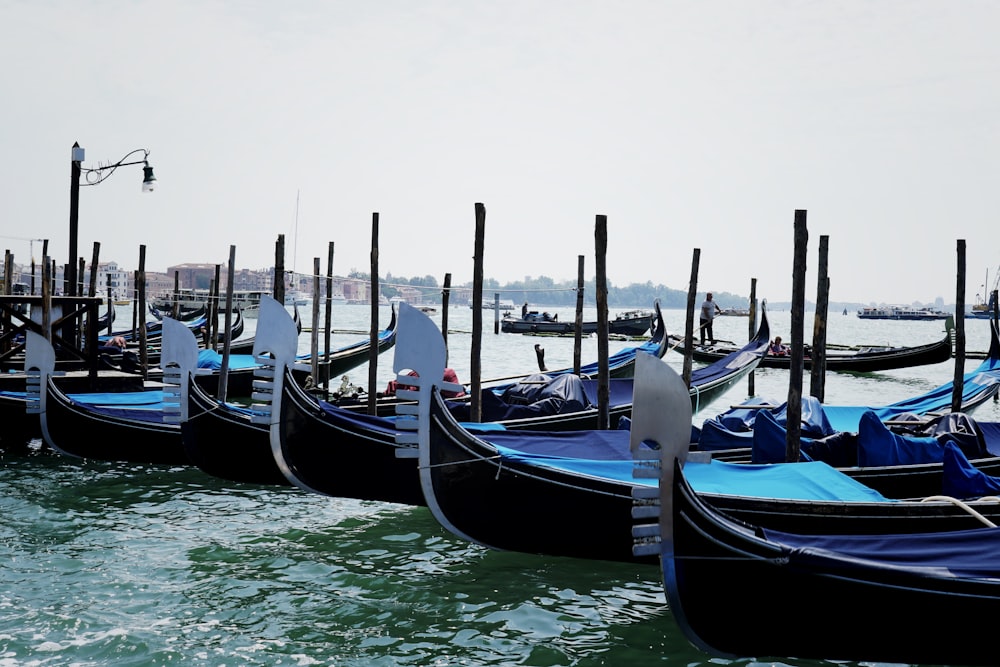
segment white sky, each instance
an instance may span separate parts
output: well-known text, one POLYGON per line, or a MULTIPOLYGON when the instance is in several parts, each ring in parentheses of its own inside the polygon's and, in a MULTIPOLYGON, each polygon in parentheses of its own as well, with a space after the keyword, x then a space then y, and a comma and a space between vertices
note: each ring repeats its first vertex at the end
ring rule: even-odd
POLYGON ((79 252, 89 262, 94 241, 101 242, 101 258, 134 270, 143 244, 149 271, 184 262, 225 263, 232 244, 241 269, 272 266, 277 235, 286 234, 286 267, 307 273, 318 256, 325 276, 328 245, 335 242, 334 274, 370 269, 372 212, 379 212, 380 275, 452 277, 453 285, 472 280, 476 201, 486 204, 484 275, 503 281, 539 276, 575 280, 579 254, 593 277, 595 216, 608 215, 607 275, 614 285, 648 281, 686 290, 694 248, 700 249, 699 288, 747 294, 754 277, 758 296, 775 302, 791 298, 794 210, 809 212, 807 298, 813 299, 820 235, 828 235, 831 301, 896 302, 955 300, 958 239, 966 240, 967 303, 995 279, 1000 261, 995 221, 1000 147, 1000 3, 993 0, 738 1, 432 0, 424 1, 0 0, 0 127, 5 153, 0 163, 0 236, 20 264, 30 262, 30 238, 49 239, 50 256, 67 262, 70 149, 75 140, 86 149, 84 168, 118 160, 134 148, 149 148, 159 187, 154 194, 140 194, 141 168, 124 167, 102 184, 81 189, 79 252))

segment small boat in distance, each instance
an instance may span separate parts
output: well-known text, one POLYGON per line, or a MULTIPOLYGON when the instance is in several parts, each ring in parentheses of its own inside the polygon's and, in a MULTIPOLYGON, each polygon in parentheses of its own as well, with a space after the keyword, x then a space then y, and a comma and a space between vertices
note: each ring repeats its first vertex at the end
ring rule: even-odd
POLYGON ((879 307, 865 307, 857 311, 858 318, 863 319, 898 320, 917 320, 921 321, 946 319, 951 313, 926 307, 918 308, 896 306, 883 306, 879 307))
MULTIPOLYGON (((482 304, 482 310, 494 310, 498 302, 500 311, 512 311, 516 308, 512 299, 500 299, 497 303, 493 298, 488 299, 484 298, 482 304)), ((474 307, 473 300, 469 299, 468 306, 471 310, 474 307)))
MULTIPOLYGON (((501 331, 505 333, 532 334, 571 335, 575 333, 575 320, 560 321, 557 314, 532 310, 524 313, 520 318, 506 313, 501 322, 501 331)), ((652 334, 655 325, 656 313, 649 310, 628 310, 607 321, 609 334, 637 337, 652 334)), ((586 321, 581 323, 581 331, 584 336, 598 332, 598 321, 586 321)))

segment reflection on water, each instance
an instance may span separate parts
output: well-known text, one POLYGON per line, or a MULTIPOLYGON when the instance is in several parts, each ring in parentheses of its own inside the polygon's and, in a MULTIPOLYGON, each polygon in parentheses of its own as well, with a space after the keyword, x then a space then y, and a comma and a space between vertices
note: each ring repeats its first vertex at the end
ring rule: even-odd
POLYGON ((336 664, 582 664, 605 656, 617 664, 618 651, 650 653, 673 643, 693 661, 701 658, 678 638, 669 621, 657 568, 493 552, 452 538, 437 525, 427 509, 323 497, 288 487, 273 488, 225 483, 184 468, 142 467, 75 461, 54 455, 5 460, 1 481, 0 555, 7 564, 0 573, 0 632, 8 659, 49 664, 88 660, 132 664, 327 664, 336 656, 336 664))

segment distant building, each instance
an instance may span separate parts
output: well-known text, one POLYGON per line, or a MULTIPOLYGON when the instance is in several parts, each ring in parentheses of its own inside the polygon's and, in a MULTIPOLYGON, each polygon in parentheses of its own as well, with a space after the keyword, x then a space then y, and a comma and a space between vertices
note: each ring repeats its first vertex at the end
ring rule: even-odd
MULTIPOLYGON (((175 275, 177 284, 180 289, 198 289, 209 290, 213 285, 215 279, 217 264, 204 264, 186 263, 167 267, 166 275, 171 278, 170 290, 174 289, 173 278, 175 275)), ((226 280, 226 271, 220 271, 220 284, 224 285, 226 280)))
MULTIPOLYGON (((110 298, 114 301, 127 301, 132 299, 132 277, 127 270, 119 268, 118 264, 112 261, 99 263, 96 278, 96 294, 105 298, 110 293, 110 298)), ((84 284, 89 286, 90 276, 90 269, 86 268, 84 276, 84 284)))

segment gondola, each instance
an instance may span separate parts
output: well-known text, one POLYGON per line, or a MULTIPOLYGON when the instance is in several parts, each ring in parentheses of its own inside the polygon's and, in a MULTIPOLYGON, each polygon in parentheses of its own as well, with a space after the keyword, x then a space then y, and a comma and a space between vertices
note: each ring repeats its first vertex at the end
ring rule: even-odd
MULTIPOLYGON (((432 322, 417 310, 403 306, 400 313, 400 337, 393 363, 400 382, 412 382, 413 389, 404 389, 407 398, 417 399, 417 406, 403 405, 396 421, 396 443, 418 456, 420 484, 428 507, 441 524, 460 537, 497 548, 555 555, 631 561, 632 485, 628 482, 596 476, 589 472, 555 470, 543 466, 523 468, 517 459, 524 451, 525 433, 486 430, 482 440, 455 420, 441 392, 457 390, 458 386, 430 378, 441 378, 446 352, 440 334, 432 322), (515 442, 518 449, 499 455, 497 442, 515 442), (415 379, 402 371, 417 370, 415 379)), ((620 438, 621 431, 594 430, 583 433, 530 432, 530 441, 571 442, 587 437, 590 449, 612 459, 628 457, 608 441, 620 438)), ((690 437, 690 394, 684 385, 679 391, 685 408, 674 423, 686 441, 690 437)), ((662 398, 668 409, 675 404, 662 398)))
MULTIPOLYGON (((454 421, 436 387, 429 390, 429 409, 418 411, 417 435, 423 491, 434 516, 457 536, 494 548, 554 555, 651 563, 652 551, 634 549, 633 538, 647 535, 647 521, 656 507, 647 501, 656 493, 649 479, 635 474, 647 468, 650 456, 660 456, 654 447, 664 438, 649 439, 649 422, 662 419, 685 450, 689 442, 690 406, 681 411, 661 396, 664 389, 657 385, 652 398, 641 395, 643 379, 639 376, 631 431, 547 433, 474 432, 454 421), (564 516, 568 507, 582 508, 573 518, 564 516)), ((1000 504, 990 501, 965 503, 944 499, 929 503, 892 501, 823 463, 748 466, 714 462, 704 467, 697 481, 703 488, 728 490, 710 495, 727 511, 790 525, 794 522, 832 532, 954 530, 981 525, 984 518, 1000 521, 1000 504)), ((412 440, 407 425, 402 442, 412 440)), ((398 354, 404 354, 405 330, 398 354)), ((672 391, 683 396, 684 384, 672 391)), ((639 364, 653 357, 639 356, 639 364)))
POLYGON ((202 471, 215 477, 243 483, 289 486, 290 483, 281 472, 271 455, 269 431, 266 425, 254 421, 254 410, 228 402, 223 402, 203 389, 191 377, 188 393, 188 416, 181 425, 183 447, 189 460, 202 471))
MULTIPOLYGON (((635 357, 638 352, 646 352, 662 358, 670 350, 669 335, 663 315, 659 300, 655 300, 654 305, 652 336, 640 345, 624 347, 614 354, 609 356, 608 363, 608 374, 610 378, 631 378, 634 374, 635 357)), ((484 381, 483 385, 502 392, 511 382, 523 379, 524 375, 507 378, 496 378, 484 381)), ((599 370, 599 363, 595 361, 581 366, 579 373, 580 377, 588 378, 597 377, 599 370)), ((548 376, 556 376, 574 373, 572 366, 560 369, 545 371, 548 376)))
MULTIPOLYGON (((848 348, 829 346, 825 352, 824 363, 826 370, 849 372, 873 372, 935 364, 949 360, 952 356, 954 329, 953 319, 948 319, 945 334, 939 341, 911 347, 889 347, 863 346, 848 348)), ((713 345, 693 346, 692 357, 696 362, 711 363, 731 353, 737 346, 718 343, 713 345)), ((758 365, 762 368, 790 368, 791 356, 767 354, 758 365)), ((811 347, 806 346, 803 366, 806 371, 812 368, 811 347)), ((683 338, 672 336, 674 343, 680 343, 683 338)), ((762 309, 762 320, 767 317, 766 310, 762 309)))
MULTIPOLYGON (((291 483, 279 467, 271 451, 269 413, 222 402, 198 385, 199 376, 194 375, 188 395, 189 407, 188 418, 182 425, 185 449, 189 457, 200 469, 214 476, 241 482, 287 485, 291 483)), ((304 363, 297 354, 297 323, 290 322, 286 312, 278 312, 280 307, 274 299, 262 299, 258 328, 261 333, 253 357, 259 361, 266 359, 265 365, 259 366, 267 376, 274 370, 274 359, 280 359, 280 366, 286 369, 280 381, 305 396, 308 402, 316 406, 319 402, 303 389, 304 363)), ((359 361, 358 348, 370 350, 370 344, 365 341, 341 348, 344 354, 333 353, 332 357, 343 373, 354 367, 345 364, 359 361)), ((395 335, 395 312, 388 328, 380 332, 379 352, 393 347, 395 335)), ((326 443, 316 442, 313 446, 321 449, 326 443)))
MULTIPOLYGON (((502 333, 531 334, 570 335, 575 333, 575 321, 559 321, 557 317, 546 312, 528 311, 518 318, 508 313, 502 318, 500 326, 502 333)), ((608 321, 608 334, 636 337, 649 334, 655 330, 656 321, 655 314, 641 311, 627 311, 608 321)), ((600 324, 596 321, 581 322, 581 334, 586 335, 596 333, 600 324)))
POLYGON ((727 658, 791 657, 805 659, 926 664, 996 665, 997 660, 992 631, 995 616, 1000 612, 1000 531, 994 526, 947 532, 815 534, 790 533, 735 520, 718 511, 692 489, 673 447, 664 445, 659 494, 659 520, 643 545, 660 554, 664 587, 672 616, 691 644, 711 654, 727 658))
MULTIPOLYGON (((29 414, 38 414, 43 437, 46 444, 62 454, 85 459, 163 464, 189 464, 183 449, 179 424, 163 422, 164 402, 180 404, 180 399, 168 389, 133 392, 117 392, 103 395, 85 394, 69 397, 54 381, 55 354, 50 343, 41 335, 28 331, 26 370, 28 377, 27 405, 29 414)), ((168 319, 164 326, 184 326, 168 319)), ((196 362, 188 356, 188 373, 196 362)))

